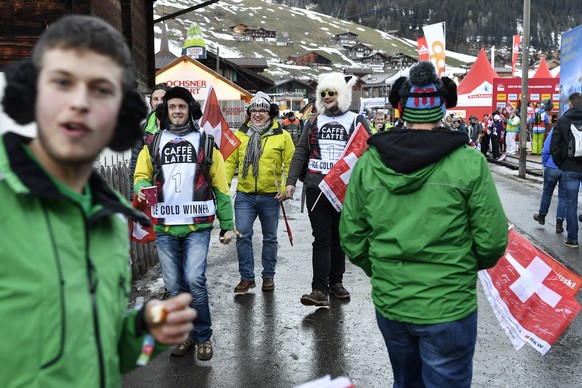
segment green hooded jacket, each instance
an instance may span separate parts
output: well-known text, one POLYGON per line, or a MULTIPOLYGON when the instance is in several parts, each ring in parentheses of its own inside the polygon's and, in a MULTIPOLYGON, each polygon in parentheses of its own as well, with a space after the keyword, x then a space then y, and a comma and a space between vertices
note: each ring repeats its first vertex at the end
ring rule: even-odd
POLYGON ((340 239, 342 247, 351 261, 362 268, 371 279, 373 301, 376 308, 385 318, 416 324, 432 324, 455 321, 468 316, 477 309, 476 282, 478 269, 491 268, 505 252, 508 232, 507 220, 486 161, 481 153, 466 145, 466 134, 445 129, 423 130, 393 129, 373 136, 368 141, 369 149, 355 165, 349 183, 340 222, 340 239))
POLYGON ((26 146, 30 139, 8 132, 0 140, 0 231, 0 333, 2 346, 0 350, 0 387, 44 388, 51 387, 121 387, 121 373, 134 368, 146 333, 142 309, 127 311, 131 274, 129 268, 129 241, 126 217, 131 216, 143 223, 148 223, 147 217, 134 211, 95 173, 91 176, 82 199, 67 195, 63 185, 53 181, 32 157, 26 146))

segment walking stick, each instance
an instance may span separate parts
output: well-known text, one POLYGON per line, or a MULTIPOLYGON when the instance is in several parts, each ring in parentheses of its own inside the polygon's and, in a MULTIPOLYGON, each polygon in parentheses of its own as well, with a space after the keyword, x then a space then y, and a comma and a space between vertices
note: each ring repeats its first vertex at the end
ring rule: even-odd
MULTIPOLYGON (((285 223, 286 229, 289 239, 291 246, 293 246, 293 238, 289 223, 286 214, 284 206, 282 201, 280 201, 280 203, 285 223)), ((273 166, 273 172, 275 181, 274 182, 275 185, 277 189, 278 194, 281 194, 279 183, 276 176, 275 169, 273 166)), ((284 171, 281 173, 284 174, 284 171)))

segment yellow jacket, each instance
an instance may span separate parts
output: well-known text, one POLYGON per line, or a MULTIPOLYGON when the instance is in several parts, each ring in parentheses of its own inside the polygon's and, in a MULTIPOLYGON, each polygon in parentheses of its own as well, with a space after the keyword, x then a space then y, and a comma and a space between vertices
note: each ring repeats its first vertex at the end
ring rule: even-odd
POLYGON ((231 182, 237 168, 239 169, 237 191, 245 193, 260 194, 272 194, 277 193, 277 188, 274 183, 276 179, 282 192, 285 190, 286 173, 282 178, 282 168, 288 171, 295 148, 291 136, 288 132, 281 129, 277 120, 273 120, 273 122, 270 133, 262 135, 262 153, 259 162, 258 176, 255 177, 252 173, 252 163, 250 167, 246 178, 242 178, 243 163, 250 137, 247 133, 249 129, 248 124, 242 126, 235 134, 241 142, 239 146, 229 157, 225 162, 226 166, 226 177, 228 182, 231 182))

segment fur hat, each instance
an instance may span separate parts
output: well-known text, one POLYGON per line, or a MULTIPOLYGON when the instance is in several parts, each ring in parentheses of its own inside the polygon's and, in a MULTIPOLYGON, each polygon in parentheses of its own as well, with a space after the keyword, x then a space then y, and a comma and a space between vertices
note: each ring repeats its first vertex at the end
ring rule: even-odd
POLYGON ((349 110, 350 105, 352 101, 352 88, 355 84, 358 78, 355 76, 346 76, 341 73, 333 72, 335 73, 325 73, 320 75, 316 92, 316 107, 319 112, 325 112, 325 107, 324 100, 321 96, 321 92, 328 90, 337 92, 337 96, 338 107, 341 112, 345 112, 349 110))
POLYGON ((446 108, 451 108, 456 106, 457 102, 457 88, 455 83, 450 78, 446 77, 438 78, 434 67, 431 62, 422 61, 410 68, 409 78, 401 77, 395 81, 389 94, 389 100, 393 107, 399 109, 402 113, 402 117, 405 121, 413 123, 429 123, 436 122, 442 119, 446 112, 446 108))

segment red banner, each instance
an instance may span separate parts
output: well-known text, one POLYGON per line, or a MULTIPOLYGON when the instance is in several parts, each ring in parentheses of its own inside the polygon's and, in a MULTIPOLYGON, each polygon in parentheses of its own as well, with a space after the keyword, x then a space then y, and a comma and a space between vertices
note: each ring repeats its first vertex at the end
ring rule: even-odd
POLYGON ((208 95, 204 106, 203 115, 200 121, 200 127, 213 136, 218 147, 225 161, 240 144, 239 140, 230 129, 228 123, 224 118, 221 111, 216 94, 212 86, 209 86, 208 91, 208 95))
POLYGON ((574 297, 580 288, 582 279, 567 269, 547 254, 540 250, 514 230, 510 230, 508 246, 505 254, 494 268, 478 272, 485 293, 500 323, 516 349, 520 349, 524 344, 528 343, 542 354, 546 353, 565 329, 573 320, 582 308, 574 297))
POLYGON ((369 135, 363 125, 359 123, 349 140, 340 158, 326 175, 319 185, 323 193, 338 212, 341 212, 347 187, 351 174, 353 168, 361 155, 366 148, 369 135))
POLYGON ((512 55, 512 77, 516 76, 515 75, 515 68, 517 60, 521 45, 521 36, 519 35, 515 35, 513 36, 512 55))
POLYGON ((426 39, 425 37, 424 37, 417 38, 418 53, 419 61, 429 61, 429 51, 426 39))

